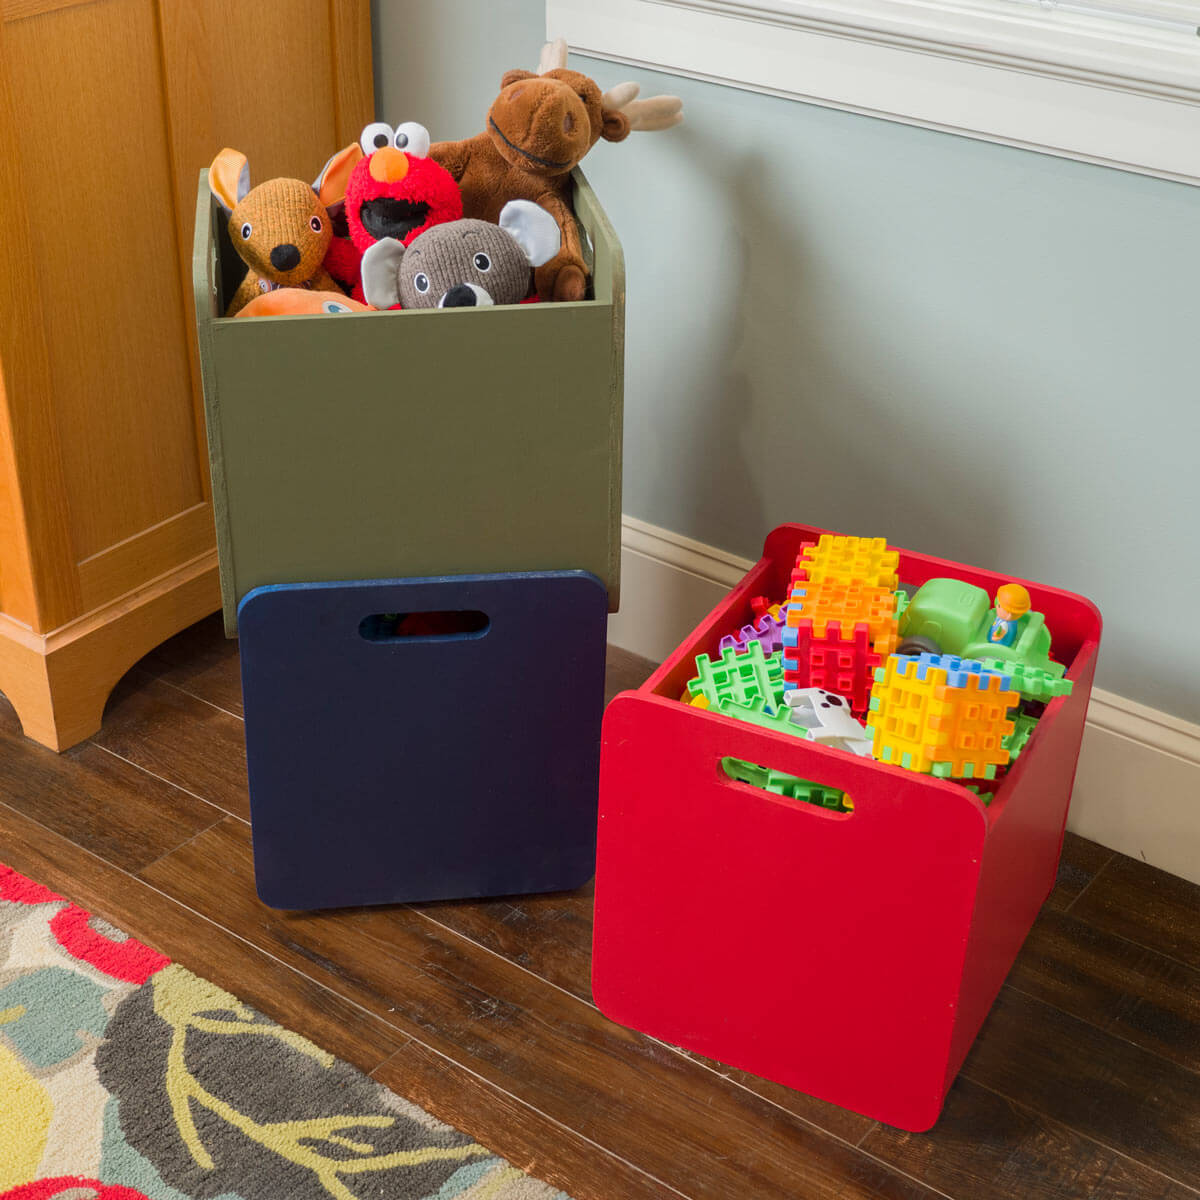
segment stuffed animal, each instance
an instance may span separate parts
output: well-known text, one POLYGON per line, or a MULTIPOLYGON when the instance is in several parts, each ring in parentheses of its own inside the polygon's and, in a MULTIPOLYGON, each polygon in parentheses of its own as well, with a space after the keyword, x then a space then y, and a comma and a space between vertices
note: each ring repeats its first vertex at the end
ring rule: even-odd
POLYGON ((428 157, 430 142, 428 131, 413 121, 395 128, 378 121, 364 128, 358 144, 362 154, 348 181, 344 209, 350 240, 338 238, 331 243, 325 262, 327 270, 358 300, 364 299, 360 279, 360 266, 363 253, 381 239, 394 239, 405 245, 434 225, 462 218, 462 200, 456 183, 444 169, 428 157))
POLYGON ((486 131, 466 140, 433 144, 429 155, 444 166, 461 188, 465 216, 495 222, 503 206, 514 198, 538 203, 555 217, 562 235, 562 251, 534 274, 538 293, 542 299, 579 300, 586 294, 587 266, 571 206, 572 185, 568 175, 598 140, 621 141, 632 131, 666 129, 682 120, 682 101, 668 95, 637 101, 638 85, 627 82, 604 94, 591 78, 566 68, 567 46, 560 40, 544 47, 539 73, 511 69, 502 78, 501 91, 488 111, 486 131))
POLYGON ((259 295, 251 300, 235 315, 239 318, 262 316, 291 316, 347 313, 373 311, 369 306, 349 298, 340 291, 324 291, 290 288, 279 288, 259 295))
POLYGON ((421 234, 406 247, 394 239, 381 240, 367 250, 362 259, 362 282, 367 301, 376 308, 389 308, 398 304, 404 308, 463 307, 518 303, 526 297, 530 284, 530 270, 552 259, 561 246, 557 221, 544 209, 529 201, 513 200, 502 209, 498 225, 469 218, 438 225, 421 234))
POLYGON ((235 316, 253 297, 280 287, 295 287, 337 290, 337 283, 322 266, 332 238, 332 222, 326 206, 342 198, 351 170, 362 153, 356 144, 337 153, 325 165, 317 182, 310 185, 298 179, 276 177, 251 189, 247 157, 227 147, 217 155, 209 169, 209 187, 228 217, 228 229, 233 245, 249 270, 228 305, 225 316, 235 316))

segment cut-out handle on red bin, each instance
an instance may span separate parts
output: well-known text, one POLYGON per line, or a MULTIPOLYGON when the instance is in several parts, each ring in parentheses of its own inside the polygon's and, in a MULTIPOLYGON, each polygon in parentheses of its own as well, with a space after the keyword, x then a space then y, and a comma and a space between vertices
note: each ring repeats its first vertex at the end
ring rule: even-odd
POLYGON ((485 637, 490 627, 490 618, 479 610, 439 610, 405 613, 375 613, 364 617, 359 625, 359 634, 365 640, 376 643, 394 643, 408 641, 459 641, 485 637))
POLYGON ((851 816, 854 809, 853 798, 842 790, 772 768, 764 764, 751 762, 725 755, 719 760, 721 769, 728 780, 747 785, 765 793, 809 804, 833 815, 851 816))

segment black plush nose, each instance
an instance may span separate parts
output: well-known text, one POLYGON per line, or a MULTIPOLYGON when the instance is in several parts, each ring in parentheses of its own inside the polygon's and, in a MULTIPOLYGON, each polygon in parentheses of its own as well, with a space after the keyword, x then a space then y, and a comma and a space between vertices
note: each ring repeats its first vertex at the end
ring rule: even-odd
POLYGON ((441 302, 441 307, 464 307, 477 305, 477 297, 475 291, 465 284, 459 284, 452 288, 446 293, 441 302))
POLYGON ((270 258, 272 266, 278 271, 288 271, 298 266, 301 260, 301 254, 297 247, 291 244, 281 244, 271 249, 270 258))

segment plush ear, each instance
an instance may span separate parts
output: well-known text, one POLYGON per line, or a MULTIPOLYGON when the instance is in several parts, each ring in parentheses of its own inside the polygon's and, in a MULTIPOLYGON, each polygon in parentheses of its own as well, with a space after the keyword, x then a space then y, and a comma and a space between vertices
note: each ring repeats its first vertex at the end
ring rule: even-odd
POLYGON ((209 183, 211 191, 226 212, 230 213, 250 190, 250 178, 247 157, 234 149, 224 148, 215 157, 209 169, 209 183))
POLYGON ((523 80, 538 78, 534 72, 520 69, 513 69, 506 72, 503 76, 501 82, 501 91, 511 84, 523 80))
POLYGON ((630 120, 623 112, 605 109, 602 113, 603 122, 600 136, 605 140, 612 142, 618 142, 624 140, 630 132, 630 120))
POLYGON ((379 310, 388 309, 401 302, 399 292, 399 275, 405 251, 403 244, 394 238, 383 238, 367 249, 361 260, 361 279, 364 295, 368 304, 379 310))
POLYGON ((364 155, 359 144, 355 143, 337 152, 326 162, 312 186, 322 204, 328 207, 344 198, 353 168, 364 155))
POLYGON ((561 246, 561 233, 555 218, 538 204, 525 200, 510 200, 500 212, 498 225, 518 243, 533 267, 539 267, 557 255, 561 246))

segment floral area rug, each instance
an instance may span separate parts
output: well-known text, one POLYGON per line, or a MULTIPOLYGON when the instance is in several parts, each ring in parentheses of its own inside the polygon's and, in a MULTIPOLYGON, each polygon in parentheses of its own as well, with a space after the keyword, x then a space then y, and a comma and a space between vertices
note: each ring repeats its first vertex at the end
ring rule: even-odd
POLYGON ((471 1139, 223 991, 6 866, 0 865, 0 1200, 460 1200, 567 1200, 564 1194, 526 1175, 471 1139))

